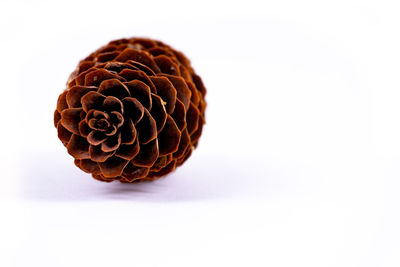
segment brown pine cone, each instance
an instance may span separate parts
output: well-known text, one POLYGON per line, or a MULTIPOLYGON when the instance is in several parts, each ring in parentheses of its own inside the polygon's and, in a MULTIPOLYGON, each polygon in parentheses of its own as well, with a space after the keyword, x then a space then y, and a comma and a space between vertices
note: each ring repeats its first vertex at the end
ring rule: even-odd
POLYGON ((67 148, 69 154, 73 156, 78 167, 100 181, 110 182, 116 180, 123 182, 135 182, 155 179, 171 172, 186 161, 198 143, 205 121, 204 114, 206 106, 205 98, 206 90, 199 76, 195 73, 188 60, 182 53, 159 41, 141 38, 115 40, 99 49, 80 62, 75 71, 71 74, 65 90, 59 97, 54 115, 54 122, 58 132, 58 137, 67 148))

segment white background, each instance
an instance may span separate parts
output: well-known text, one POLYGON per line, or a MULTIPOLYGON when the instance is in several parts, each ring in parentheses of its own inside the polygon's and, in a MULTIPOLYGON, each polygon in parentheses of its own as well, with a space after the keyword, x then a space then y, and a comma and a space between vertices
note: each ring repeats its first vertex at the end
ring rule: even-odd
POLYGON ((397 1, 350 0, 338 1, 119 1, 14 1, 2 0, 0 4, 0 67, 1 113, 0 169, 0 266, 319 266, 400 266, 400 8, 397 1), (186 164, 167 177, 156 182, 130 185, 116 183, 106 184, 94 180, 77 168, 57 137, 52 121, 57 98, 78 61, 110 40, 129 36, 146 36, 162 40, 185 53, 208 87, 207 122, 198 148, 186 164))

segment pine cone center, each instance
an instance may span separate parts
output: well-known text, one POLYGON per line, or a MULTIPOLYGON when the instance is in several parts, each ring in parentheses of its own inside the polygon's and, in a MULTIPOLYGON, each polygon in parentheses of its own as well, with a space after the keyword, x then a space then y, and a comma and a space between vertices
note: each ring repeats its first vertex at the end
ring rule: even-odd
POLYGON ((110 126, 110 122, 105 119, 100 119, 95 121, 94 129, 97 130, 102 131, 106 131, 110 129, 111 128, 110 126))

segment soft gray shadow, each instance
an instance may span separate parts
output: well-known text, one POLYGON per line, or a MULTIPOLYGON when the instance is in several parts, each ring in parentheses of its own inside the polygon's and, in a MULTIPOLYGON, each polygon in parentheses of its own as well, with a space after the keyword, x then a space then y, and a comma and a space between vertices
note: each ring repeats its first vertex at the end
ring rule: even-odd
POLYGON ((80 201, 103 200, 145 201, 156 202, 193 201, 234 197, 245 194, 251 194, 257 190, 257 183, 250 183, 260 179, 255 174, 250 175, 240 159, 197 156, 195 155, 173 173, 156 181, 133 184, 122 184, 118 182, 105 183, 94 180, 90 175, 83 172, 74 165, 71 158, 55 153, 45 153, 53 157, 35 154, 35 157, 27 157, 21 166, 24 166, 21 177, 21 189, 22 197, 30 200, 45 201, 80 201))

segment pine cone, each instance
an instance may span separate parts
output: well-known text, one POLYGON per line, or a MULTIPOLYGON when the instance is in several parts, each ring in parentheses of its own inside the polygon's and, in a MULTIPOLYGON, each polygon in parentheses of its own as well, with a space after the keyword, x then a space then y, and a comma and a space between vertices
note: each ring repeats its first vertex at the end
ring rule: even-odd
POLYGON ((186 161, 198 143, 205 121, 204 114, 206 106, 205 98, 206 90, 199 76, 195 73, 188 60, 182 53, 159 41, 140 38, 116 40, 99 49, 80 62, 75 71, 71 74, 65 90, 59 97, 54 115, 54 122, 58 132, 58 137, 67 148, 69 154, 74 157, 76 166, 101 181, 110 182, 116 180, 123 182, 136 182, 155 179, 171 172, 186 161))

